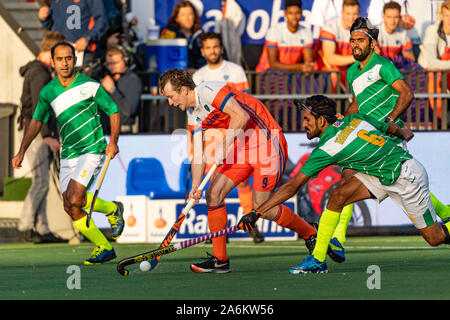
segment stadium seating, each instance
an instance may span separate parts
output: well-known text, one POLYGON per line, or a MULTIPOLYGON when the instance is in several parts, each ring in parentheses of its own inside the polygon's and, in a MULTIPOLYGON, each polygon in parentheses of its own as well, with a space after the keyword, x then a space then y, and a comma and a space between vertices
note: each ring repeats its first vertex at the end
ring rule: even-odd
MULTIPOLYGON (((133 158, 129 165, 127 173, 127 184, 126 182, 127 195, 146 195, 153 199, 176 199, 180 198, 180 192, 176 192, 170 188, 167 182, 163 166, 159 160, 155 158, 133 158)), ((184 198, 184 191, 182 198, 184 198)))

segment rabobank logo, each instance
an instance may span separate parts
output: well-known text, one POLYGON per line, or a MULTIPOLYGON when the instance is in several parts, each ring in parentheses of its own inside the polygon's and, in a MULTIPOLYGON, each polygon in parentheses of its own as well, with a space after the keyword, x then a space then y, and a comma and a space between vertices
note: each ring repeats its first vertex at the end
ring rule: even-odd
MULTIPOLYGON (((177 239, 187 239, 199 236, 210 232, 208 225, 207 211, 207 207, 205 203, 198 203, 190 211, 187 215, 177 234, 177 239)), ((298 239, 294 231, 279 226, 275 222, 263 219, 259 219, 257 223, 259 229, 263 234, 267 240, 272 239, 298 239)), ((226 206, 228 218, 228 227, 236 225, 244 213, 239 203, 226 203, 226 206)), ((247 238, 248 234, 244 232, 236 232, 229 235, 229 239, 238 238, 247 238)), ((184 207, 184 204, 176 204, 176 215, 178 219, 184 207)), ((294 202, 286 202, 285 204, 294 211, 294 202)))

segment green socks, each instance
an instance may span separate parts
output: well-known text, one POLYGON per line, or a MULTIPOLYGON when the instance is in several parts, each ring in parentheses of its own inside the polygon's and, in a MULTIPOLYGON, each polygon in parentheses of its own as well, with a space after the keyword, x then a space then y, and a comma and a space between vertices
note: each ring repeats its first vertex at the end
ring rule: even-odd
MULTIPOLYGON (((117 208, 116 204, 114 202, 110 201, 106 201, 98 197, 97 197, 95 202, 93 211, 108 214, 113 213, 117 208)), ((87 191, 86 195, 87 199, 86 206, 81 209, 88 211, 89 211, 93 198, 93 194, 87 191)))
POLYGON ((430 191, 430 196, 432 203, 437 215, 444 221, 450 218, 450 207, 441 203, 430 191))
POLYGON ((73 221, 74 226, 83 234, 86 238, 97 246, 104 248, 107 250, 111 250, 112 246, 107 239, 103 234, 95 225, 92 219, 91 219, 89 228, 87 228, 86 223, 87 216, 85 216, 81 218, 73 221))
POLYGON ((354 205, 352 204, 348 204, 350 205, 345 206, 342 211, 341 213, 339 222, 333 235, 332 238, 337 238, 341 245, 344 246, 344 244, 346 240, 346 233, 348 226, 350 220, 352 216, 354 205))
POLYGON ((319 224, 317 239, 315 248, 313 252, 313 256, 319 261, 321 262, 325 261, 326 256, 328 249, 329 243, 332 237, 336 227, 338 225, 340 217, 340 213, 325 209, 320 219, 319 224))

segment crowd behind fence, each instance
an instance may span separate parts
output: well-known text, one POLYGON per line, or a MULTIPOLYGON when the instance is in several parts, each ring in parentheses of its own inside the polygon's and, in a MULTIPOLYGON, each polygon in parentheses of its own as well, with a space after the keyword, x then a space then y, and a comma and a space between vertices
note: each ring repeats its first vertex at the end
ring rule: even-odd
MULTIPOLYGON (((262 73, 251 71, 247 71, 251 94, 262 101, 270 111, 285 132, 295 132, 304 131, 302 124, 302 113, 292 105, 292 99, 306 98, 314 94, 323 94, 337 101, 337 111, 343 115, 352 100, 352 94, 343 74, 333 71, 329 72, 319 71, 307 74, 299 72, 277 71, 269 71, 262 73)), ((425 131, 448 130, 449 125, 448 104, 449 95, 447 87, 449 72, 445 71, 430 71, 419 70, 403 72, 405 79, 415 93, 415 98, 403 116, 404 121, 411 129, 425 131)), ((157 84, 160 74, 156 72, 146 72, 140 74, 144 89, 141 98, 141 105, 138 118, 137 129, 133 132, 142 133, 170 133, 177 128, 186 128, 186 114, 178 109, 168 105, 167 98, 159 94, 157 84)))

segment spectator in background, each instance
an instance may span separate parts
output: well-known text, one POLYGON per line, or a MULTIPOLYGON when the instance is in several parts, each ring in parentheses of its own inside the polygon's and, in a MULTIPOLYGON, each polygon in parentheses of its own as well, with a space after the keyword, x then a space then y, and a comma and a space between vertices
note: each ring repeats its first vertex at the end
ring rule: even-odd
MULTIPOLYGON (((195 84, 198 85, 204 81, 220 81, 226 83, 235 89, 243 92, 250 93, 249 84, 244 70, 241 66, 229 61, 223 59, 224 48, 221 35, 214 32, 207 32, 201 35, 201 43, 202 45, 201 52, 207 63, 206 65, 195 72, 192 77, 195 84)), ((244 210, 244 214, 249 214, 253 206, 252 193, 252 189, 248 181, 243 181, 237 187, 241 206, 244 210)), ((255 243, 264 242, 264 238, 257 228, 248 232, 255 243)), ((205 172, 210 170, 206 167, 205 172)))
POLYGON ((194 5, 189 1, 181 1, 175 5, 171 16, 168 21, 168 26, 160 31, 160 38, 167 39, 173 39, 178 38, 187 39, 188 45, 188 69, 192 69, 196 70, 207 64, 201 53, 201 44, 200 37, 202 33, 200 22, 200 17, 194 5))
POLYGON ((313 36, 315 40, 319 37, 320 31, 325 25, 329 21, 333 19, 340 18, 342 9, 343 0, 314 0, 312 6, 310 14, 308 19, 308 23, 314 27, 313 36))
MULTIPOLYGON (((138 75, 129 69, 130 60, 131 58, 127 51, 122 46, 111 46, 106 53, 106 62, 109 73, 101 80, 101 84, 108 93, 119 108, 121 123, 121 132, 131 131, 131 127, 135 124, 137 114, 139 109, 140 97, 142 93, 142 84, 138 75)), ((104 128, 108 133, 109 125, 103 114, 102 121, 103 119, 104 128)))
POLYGON ((285 0, 285 21, 277 24, 269 29, 265 41, 265 45, 259 63, 256 68, 256 71, 261 72, 271 69, 286 70, 299 70, 303 72, 313 71, 313 41, 312 34, 309 28, 300 24, 302 16, 302 4, 301 0, 285 0))
POLYGON ((223 58, 224 48, 221 35, 212 31, 210 32, 203 33, 200 39, 202 47, 200 52, 207 62, 208 63, 193 74, 193 80, 197 85, 204 81, 210 81, 212 80, 225 82, 234 88, 240 91, 249 93, 250 90, 248 81, 244 69, 239 65, 232 62, 228 61, 223 58))
MULTIPOLYGON (((284 4, 285 8, 284 14, 285 20, 271 27, 267 34, 263 51, 255 71, 261 72, 272 70, 301 71, 301 73, 289 73, 286 80, 285 73, 272 72, 260 75, 260 93, 267 94, 288 94, 294 92, 301 92, 302 78, 302 73, 307 73, 313 70, 314 65, 313 58, 313 40, 312 33, 309 27, 299 23, 302 17, 302 4, 301 0, 285 0, 284 4), (269 88, 266 87, 268 82, 269 88)), ((284 125, 283 130, 295 130, 300 129, 300 113, 296 113, 297 117, 296 122, 293 122, 292 107, 292 102, 284 100, 270 100, 269 104, 270 112, 278 122, 282 122, 283 117, 286 116, 284 109, 287 109, 287 116, 289 120, 284 125)), ((305 86, 310 85, 307 80, 305 86)))
POLYGON ((344 0, 342 8, 341 17, 329 21, 320 32, 320 45, 321 47, 319 51, 320 59, 319 65, 321 70, 338 70, 345 71, 355 60, 352 54, 350 43, 350 29, 355 20, 359 17, 360 7, 358 0, 344 0))
MULTIPOLYGON (((21 213, 18 229, 22 234, 25 241, 38 243, 59 242, 68 242, 56 236, 49 229, 46 212, 47 208, 47 197, 49 189, 49 173, 52 155, 57 153, 60 148, 56 119, 54 116, 49 119, 48 123, 43 125, 40 133, 32 143, 27 154, 27 159, 32 169, 32 183, 24 202, 21 213)), ((50 64, 51 58, 51 49, 53 45, 65 40, 61 33, 54 31, 48 31, 45 34, 41 43, 40 53, 36 59, 28 63, 19 70, 22 77, 24 77, 23 88, 21 99, 21 127, 27 128, 35 111, 41 89, 52 79, 51 68, 50 64)))
POLYGON ((81 67, 93 61, 96 49, 102 40, 109 28, 108 19, 104 6, 103 1, 95 0, 74 1, 72 0, 52 0, 50 6, 45 6, 41 7, 38 14, 40 20, 44 28, 48 30, 57 31, 63 34, 67 41, 73 44, 76 50, 77 58, 77 66, 81 67))
POLYGON ((355 62, 350 45, 350 29, 355 20, 359 17, 360 11, 360 5, 358 0, 344 0, 342 6, 341 17, 331 20, 324 26, 320 32, 318 55, 317 64, 316 68, 320 70, 336 70, 341 71, 340 78, 334 73, 331 74, 331 80, 332 92, 336 92, 337 85, 343 87, 346 81, 346 71, 350 65, 355 62))
MULTIPOLYGON (((444 71, 450 70, 450 1, 448 0, 441 5, 440 20, 427 28, 425 34, 423 43, 418 60, 420 66, 430 71, 444 71)), ((442 73, 438 72, 435 76, 432 72, 428 73, 428 93, 440 93, 444 92, 450 88, 450 74, 447 75, 447 88, 442 88, 442 73)), ((441 98, 434 99, 430 97, 430 104, 433 109, 436 108, 438 117, 440 120, 442 116, 442 105, 443 103, 441 98)))
POLYGON ((401 6, 397 3, 392 1, 385 4, 383 8, 383 23, 379 29, 378 45, 375 50, 379 54, 392 60, 401 55, 405 58, 415 61, 415 57, 413 51, 413 45, 405 30, 400 27, 401 14, 401 6))
POLYGON ((401 7, 401 15, 400 26, 405 30, 413 45, 414 56, 417 58, 419 54, 419 46, 423 41, 426 28, 435 22, 439 19, 438 9, 445 0, 371 0, 368 9, 368 17, 374 26, 382 23, 383 5, 391 1, 396 1, 401 7))
POLYGON ((421 66, 425 68, 437 70, 450 70, 450 1, 446 1, 441 5, 440 20, 426 29, 423 45, 418 61, 421 66))

